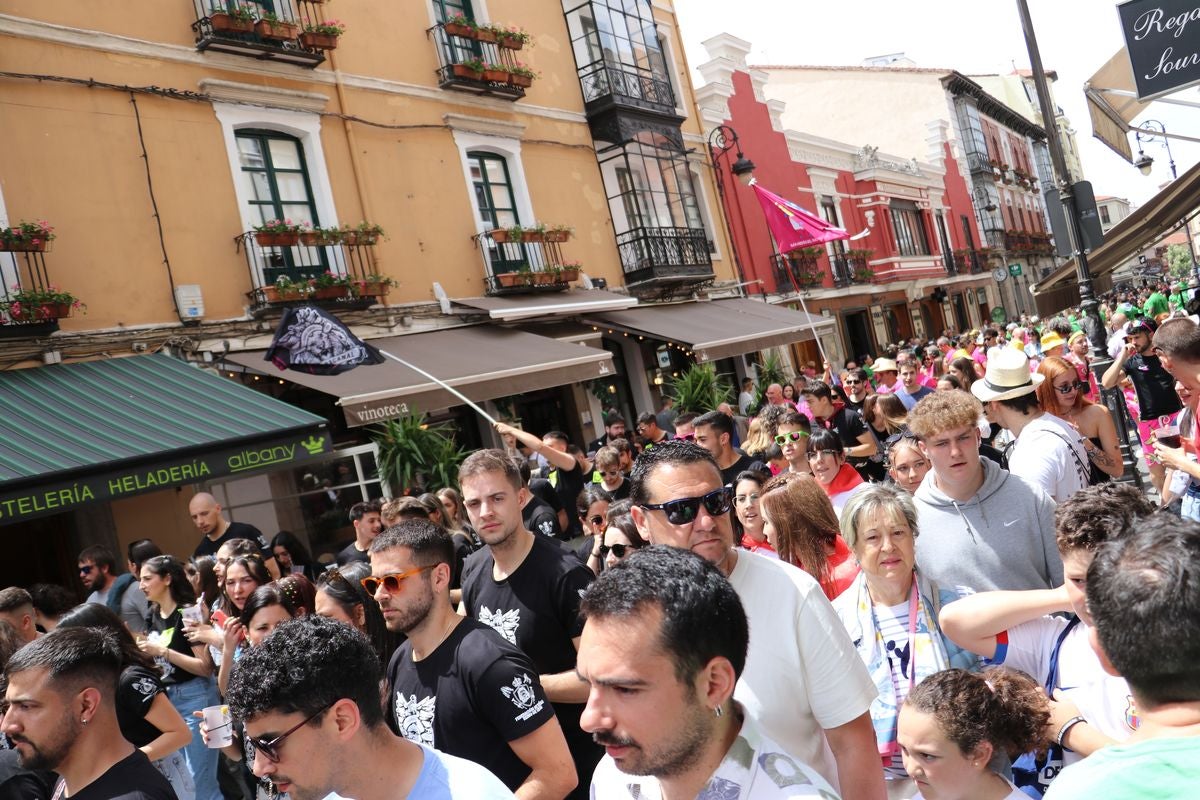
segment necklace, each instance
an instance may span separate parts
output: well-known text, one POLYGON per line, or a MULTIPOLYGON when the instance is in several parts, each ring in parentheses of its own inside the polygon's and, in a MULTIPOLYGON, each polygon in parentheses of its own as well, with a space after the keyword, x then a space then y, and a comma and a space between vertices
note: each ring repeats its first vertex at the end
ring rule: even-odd
POLYGON ((430 648, 428 653, 418 655, 414 645, 412 655, 414 661, 422 660, 433 652, 435 652, 448 637, 457 623, 458 614, 453 614, 448 621, 445 629, 436 644, 430 648))

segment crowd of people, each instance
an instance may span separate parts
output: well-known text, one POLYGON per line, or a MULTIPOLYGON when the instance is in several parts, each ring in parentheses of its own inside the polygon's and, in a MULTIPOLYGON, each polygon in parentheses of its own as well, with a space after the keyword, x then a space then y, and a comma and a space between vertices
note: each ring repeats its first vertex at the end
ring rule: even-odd
POLYGON ((911 343, 837 367, 807 363, 789 384, 745 385, 736 401, 707 409, 606 417, 603 436, 581 448, 565 433, 496 425, 503 447, 472 452, 459 467, 458 486, 430 494, 356 503, 347 512, 355 538, 322 560, 286 530, 269 540, 254 526, 230 520, 214 496, 199 491, 188 506, 201 540, 189 558, 163 553, 151 539, 131 543, 123 561, 99 545, 78 554, 83 606, 62 586, 0 589, 0 659, 6 683, 0 741, 0 799, 166 800, 488 798, 962 798, 1193 797, 1200 780, 1200 488, 1195 400, 1200 398, 1200 330, 1183 297, 1141 299, 1114 296, 1104 309, 1114 362, 1097 380, 1083 321, 1070 315, 911 343), (1122 437, 1137 443, 1156 493, 1123 482, 1122 437), (1131 425, 1120 431, 1100 392, 1117 388, 1131 425))

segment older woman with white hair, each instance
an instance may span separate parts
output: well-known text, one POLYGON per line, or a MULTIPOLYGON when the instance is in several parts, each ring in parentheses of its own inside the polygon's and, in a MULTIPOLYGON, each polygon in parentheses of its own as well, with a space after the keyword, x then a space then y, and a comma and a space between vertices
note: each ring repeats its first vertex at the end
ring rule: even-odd
POLYGON ((915 539, 918 533, 916 510, 910 495, 896 486, 872 484, 849 498, 840 516, 840 532, 862 569, 852 584, 832 602, 875 683, 879 693, 870 710, 890 797, 911 797, 915 790, 903 764, 897 741, 898 712, 910 690, 928 676, 948 668, 977 669, 978 658, 945 638, 936 620, 942 606, 963 596, 970 590, 939 586, 919 573, 915 561, 915 539))

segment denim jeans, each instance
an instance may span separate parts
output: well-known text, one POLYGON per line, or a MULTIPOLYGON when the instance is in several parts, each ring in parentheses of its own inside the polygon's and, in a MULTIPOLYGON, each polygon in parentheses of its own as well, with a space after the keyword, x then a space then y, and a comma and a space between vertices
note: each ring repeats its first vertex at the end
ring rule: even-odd
POLYGON ((214 683, 210 678, 197 677, 184 683, 166 686, 167 694, 172 704, 185 720, 192 735, 192 740, 182 751, 194 783, 196 800, 224 800, 217 781, 217 759, 219 750, 206 747, 199 732, 200 720, 191 713, 220 702, 214 683))
POLYGON ((154 762, 154 766, 167 778, 176 793, 178 800, 195 800, 195 793, 194 784, 183 750, 177 750, 154 762))
POLYGON ((1189 484, 1188 488, 1181 498, 1182 502, 1180 516, 1184 519, 1196 521, 1200 521, 1200 486, 1193 484, 1189 484))

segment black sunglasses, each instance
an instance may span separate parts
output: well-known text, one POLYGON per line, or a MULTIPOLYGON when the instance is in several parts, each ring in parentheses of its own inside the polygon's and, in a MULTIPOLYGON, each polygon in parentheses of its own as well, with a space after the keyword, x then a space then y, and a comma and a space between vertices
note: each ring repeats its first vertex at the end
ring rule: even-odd
POLYGON ((92 565, 83 565, 79 567, 79 574, 87 575, 91 573, 95 567, 92 565))
POLYGON ((279 762, 279 748, 288 737, 315 719, 330 708, 338 700, 334 700, 303 721, 292 728, 268 741, 252 736, 247 736, 250 742, 258 752, 262 753, 266 758, 275 763, 279 762))
POLYGON ((1088 389, 1088 384, 1082 381, 1076 380, 1075 382, 1064 385, 1057 385, 1053 387, 1054 391, 1060 394, 1065 395, 1077 390, 1082 391, 1088 389))
POLYGON ((615 544, 611 546, 602 545, 598 548, 601 559, 605 559, 609 552, 613 553, 617 559, 622 559, 628 554, 639 548, 633 545, 619 544, 615 544))
POLYGON ((701 503, 711 516, 720 516, 729 512, 732 504, 733 488, 725 486, 699 497, 682 498, 658 504, 642 504, 642 508, 649 510, 663 510, 669 523, 673 525, 685 525, 694 522, 697 517, 701 503))

